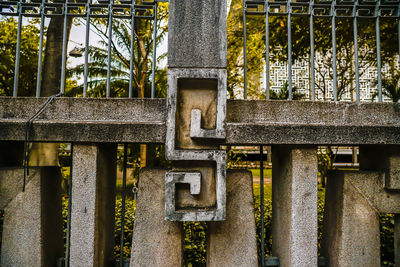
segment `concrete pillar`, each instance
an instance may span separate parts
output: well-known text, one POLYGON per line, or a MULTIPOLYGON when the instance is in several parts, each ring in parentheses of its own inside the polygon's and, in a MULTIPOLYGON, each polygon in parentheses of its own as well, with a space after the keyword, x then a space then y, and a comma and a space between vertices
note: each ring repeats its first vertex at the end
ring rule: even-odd
POLYGON ((182 241, 182 230, 181 223, 168 221, 165 220, 165 175, 168 170, 154 169, 143 169, 139 176, 139 187, 134 228, 130 266, 147 267, 157 266, 170 267, 182 266, 183 262, 182 241))
POLYGON ((289 266, 317 266, 317 180, 318 171, 317 154, 317 147, 272 146, 272 184, 273 188, 272 196, 273 200, 272 205, 273 210, 272 223, 273 256, 279 256, 280 262, 280 266, 284 267, 289 266))
POLYGON ((108 266, 113 257, 114 237, 114 225, 116 178, 116 144, 73 144, 72 173, 72 194, 71 199, 72 203, 71 222, 70 266, 78 266, 82 267, 89 266, 108 266))
MULTIPOLYGON (((323 232, 322 251, 322 255, 325 256, 330 267, 371 266, 380 266, 380 245, 379 214, 378 210, 375 206, 365 194, 366 190, 359 186, 358 181, 362 182, 367 180, 376 181, 377 174, 370 172, 352 172, 334 171, 329 173, 326 190, 323 232)), ((377 187, 380 185, 372 182, 372 187, 377 187)))
POLYGON ((213 267, 228 266, 258 266, 255 217, 254 211, 253 185, 251 172, 247 171, 227 171, 227 197, 226 220, 221 222, 209 222, 209 233, 207 259, 207 266, 213 267))
POLYGON ((61 203, 61 175, 59 167, 43 167, 39 168, 31 168, 27 181, 25 192, 22 192, 23 176, 24 168, 4 168, 0 169, 0 209, 4 209, 4 220, 2 237, 1 266, 55 266, 57 259, 63 256, 63 241, 61 203))

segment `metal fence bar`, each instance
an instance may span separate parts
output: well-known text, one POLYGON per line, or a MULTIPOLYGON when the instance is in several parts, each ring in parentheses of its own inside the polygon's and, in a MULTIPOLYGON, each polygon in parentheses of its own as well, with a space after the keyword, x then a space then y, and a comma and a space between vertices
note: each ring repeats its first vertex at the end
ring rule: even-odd
POLYGON ((20 45, 21 41, 22 21, 22 4, 19 0, 18 5, 18 20, 17 37, 16 52, 15 65, 14 78, 13 93, 13 97, 17 97, 18 93, 19 70, 20 56, 20 45))
POLYGON ((244 76, 244 80, 243 84, 244 88, 244 99, 247 99, 247 55, 246 46, 247 41, 246 30, 247 32, 246 25, 246 0, 244 0, 242 1, 243 9, 243 61, 244 67, 243 65, 244 76))
POLYGON ((91 0, 87 0, 86 11, 86 23, 85 42, 85 54, 84 73, 84 80, 83 93, 83 97, 86 97, 87 95, 88 79, 87 81, 88 74, 88 70, 89 50, 89 46, 90 26, 90 10, 91 0))
POLYGON ((291 100, 292 100, 293 96, 292 95, 292 50, 291 30, 291 11, 290 0, 287 0, 287 20, 288 18, 287 26, 288 38, 287 36, 288 46, 288 92, 288 99, 291 100))
POLYGON ((40 97, 41 83, 42 62, 43 45, 44 33, 44 25, 45 21, 44 10, 45 0, 42 0, 40 8, 40 31, 39 50, 38 61, 37 76, 36 93, 36 97, 40 97))
POLYGON ((269 9, 268 2, 269 1, 265 0, 264 6, 265 16, 265 36, 266 34, 265 40, 266 54, 265 58, 266 64, 266 99, 269 100, 270 98, 270 90, 269 83, 270 79, 269 60, 269 9))
POLYGON ((264 267, 265 263, 264 258, 265 260, 264 243, 264 216, 264 188, 263 161, 263 147, 261 144, 260 149, 260 222, 261 230, 260 234, 261 238, 260 242, 261 262, 261 267, 264 267))
POLYGON ((131 34, 130 53, 130 69, 129 82, 128 97, 131 98, 133 97, 133 70, 134 52, 135 34, 135 10, 136 0, 132 0, 131 13, 131 34))
POLYGON ((111 48, 112 42, 112 25, 113 21, 112 17, 113 9, 113 0, 110 0, 108 8, 109 15, 108 18, 108 48, 107 61, 108 59, 107 66, 107 74, 106 93, 106 97, 110 97, 110 91, 111 83, 110 85, 111 75, 111 56, 112 46, 111 48))
POLYGON ((399 49, 398 54, 398 61, 399 63, 398 63, 400 67, 400 9, 399 7, 398 9, 398 45, 399 49))
POLYGON ((153 23, 153 53, 152 72, 152 81, 151 94, 151 98, 154 98, 155 96, 155 80, 156 62, 157 58, 156 55, 156 50, 157 44, 156 46, 157 28, 157 9, 158 5, 157 0, 155 0, 154 5, 154 10, 153 14, 154 18, 153 23))
MULTIPOLYGON (((356 88, 356 101, 357 103, 360 102, 360 97, 359 78, 359 67, 358 48, 358 31, 357 26, 358 26, 356 13, 356 9, 354 8, 353 15, 354 13, 353 24, 354 43, 354 47, 355 65, 355 76, 356 82, 355 80, 356 88)), ((356 1, 356 6, 358 3, 358 1, 356 1)))
POLYGON ((63 42, 62 57, 61 76, 61 86, 60 91, 63 95, 65 92, 65 82, 66 78, 65 77, 66 71, 66 67, 67 47, 67 33, 68 5, 68 0, 66 0, 65 2, 64 9, 63 8, 64 15, 63 36, 63 42))
POLYGON ((121 224, 121 228, 120 247, 120 260, 119 262, 121 267, 123 267, 124 263, 123 257, 124 237, 125 216, 126 194, 126 184, 127 164, 127 159, 128 147, 126 142, 124 145, 123 168, 123 180, 122 197, 121 224))
POLYGON ((336 2, 337 1, 333 0, 331 4, 331 8, 332 16, 331 20, 332 34, 332 61, 333 81, 333 91, 334 101, 338 101, 337 82, 337 75, 336 56, 336 13, 335 8, 336 2))
POLYGON ((376 5, 376 31, 376 37, 377 57, 377 71, 378 91, 378 101, 381 102, 382 102, 383 99, 382 94, 382 86, 381 67, 381 57, 380 38, 380 14, 379 10, 380 4, 380 0, 379 0, 376 5))
MULTIPOLYGON (((71 162, 70 173, 70 174, 68 186, 68 204, 67 223, 66 238, 65 257, 65 267, 69 267, 70 244, 70 236, 71 224, 72 198, 72 172, 73 165, 71 162)), ((71 161, 75 160, 72 158, 73 153, 73 143, 71 146, 71 161)))
POLYGON ((311 83, 311 87, 312 101, 315 101, 315 72, 314 67, 315 61, 314 63, 315 57, 314 44, 314 21, 312 9, 313 4, 313 0, 311 0, 310 3, 310 11, 309 9, 310 15, 310 19, 309 17, 310 23, 310 49, 310 69, 311 83))

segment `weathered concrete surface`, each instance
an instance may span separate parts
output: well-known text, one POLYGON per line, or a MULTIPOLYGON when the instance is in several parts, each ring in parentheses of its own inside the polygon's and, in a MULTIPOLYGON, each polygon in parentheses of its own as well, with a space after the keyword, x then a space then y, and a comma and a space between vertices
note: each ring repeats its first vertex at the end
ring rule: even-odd
POLYGON ((371 145, 369 146, 360 146, 360 169, 363 170, 381 171, 385 172, 385 188, 391 190, 400 190, 400 146, 387 146, 371 145))
POLYGON ((131 259, 130 266, 147 267, 157 266, 170 267, 182 266, 183 262, 182 241, 182 230, 181 223, 168 221, 164 220, 165 214, 165 204, 164 199, 165 191, 165 175, 168 170, 154 169, 143 169, 139 176, 139 186, 138 199, 136 207, 136 217, 133 236, 131 259))
MULTIPOLYGON (((303 101, 281 101, 227 100, 227 117, 226 144, 315 144, 326 145, 339 144, 346 145, 395 144, 400 145, 400 104, 386 103, 313 102, 303 101)), ((116 142, 165 143, 166 129, 165 123, 167 115, 165 99, 64 98, 55 99, 41 116, 35 122, 30 136, 32 141, 68 142, 116 142)), ((39 108, 45 102, 46 98, 22 98, 0 97, 0 140, 25 141, 25 123, 39 108)))
POLYGON ((114 237, 114 222, 115 200, 116 176, 116 155, 117 157, 116 145, 112 144, 73 144, 72 186, 71 240, 70 253, 70 265, 83 267, 88 266, 94 267, 109 266, 111 260, 113 255, 114 237))
POLYGON ((211 140, 197 139, 191 138, 190 134, 191 122, 192 118, 191 113, 193 109, 199 109, 201 112, 202 124, 202 128, 209 129, 213 129, 216 127, 217 97, 218 81, 214 79, 205 80, 199 79, 184 79, 180 81, 178 79, 177 97, 176 124, 175 129, 176 127, 175 144, 177 149, 217 149, 216 144, 212 144, 211 140))
POLYGON ((273 170, 272 175, 273 185, 272 192, 273 204, 272 229, 273 251, 273 256, 279 256, 280 266, 284 267, 288 266, 317 266, 317 180, 318 178, 317 147, 306 147, 272 146, 272 158, 273 170))
POLYGON ((371 171, 347 171, 343 174, 339 174, 345 177, 344 179, 347 179, 349 184, 362 195, 370 205, 379 212, 384 213, 400 213, 400 195, 398 192, 390 190, 385 190, 385 175, 383 172, 371 171))
POLYGON ((2 207, 5 211, 2 238, 1 266, 54 266, 57 259, 63 255, 63 242, 61 208, 61 175, 59 167, 43 167, 41 168, 31 168, 29 177, 26 185, 25 192, 22 191, 23 168, 14 168, 0 169, 0 179, 3 187, 7 181, 9 191, 1 196, 2 207), (7 201, 3 200, 6 194, 7 201), (9 199, 13 196, 12 200, 9 199))
POLYGON ((183 162, 174 162, 174 171, 185 171, 189 172, 194 171, 200 171, 201 175, 201 189, 200 194, 196 195, 192 195, 188 189, 187 185, 181 184, 176 185, 176 209, 195 208, 216 208, 216 175, 215 170, 216 166, 213 162, 199 161, 185 161, 183 162))
POLYGON ((252 174, 248 171, 231 171, 227 170, 227 197, 226 220, 222 222, 209 222, 209 232, 207 258, 207 266, 215 267, 230 266, 258 266, 256 232, 254 209, 253 189, 252 174))
POLYGON ((227 45, 226 41, 227 31, 227 13, 226 0, 196 1, 198 0, 173 0, 169 2, 169 12, 168 47, 170 47, 168 54, 168 67, 173 68, 177 67, 182 68, 189 68, 193 67, 200 68, 226 68, 227 62, 226 53, 227 55, 227 45))
POLYGON ((370 201, 355 184, 354 178, 359 175, 360 179, 374 179, 374 173, 360 175, 356 172, 352 174, 340 171, 334 171, 329 174, 325 197, 325 204, 322 249, 322 255, 325 256, 330 267, 370 266, 380 266, 380 244, 379 215, 378 211, 370 201))

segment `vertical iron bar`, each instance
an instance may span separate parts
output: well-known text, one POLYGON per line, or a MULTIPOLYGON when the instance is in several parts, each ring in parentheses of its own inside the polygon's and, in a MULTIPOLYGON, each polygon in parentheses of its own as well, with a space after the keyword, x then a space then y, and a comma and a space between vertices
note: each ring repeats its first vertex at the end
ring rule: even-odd
POLYGON ((107 74, 106 93, 106 97, 110 97, 110 91, 111 67, 111 51, 112 51, 111 47, 112 43, 111 44, 112 38, 112 22, 113 4, 113 0, 110 0, 109 6, 108 9, 109 14, 108 21, 108 53, 107 60, 108 58, 107 67, 107 74))
POLYGON ((269 60, 269 9, 268 0, 265 0, 264 7, 264 9, 266 13, 266 17, 265 28, 266 28, 265 32, 266 36, 265 40, 266 52, 266 58, 265 56, 266 64, 266 99, 269 100, 270 98, 270 90, 269 83, 270 79, 269 60))
MULTIPOLYGON (((68 205, 67 224, 66 240, 65 257, 65 265, 63 266, 68 267, 69 265, 70 243, 70 237, 71 221, 72 201, 72 171, 73 165, 71 162, 70 170, 69 182, 68 187, 68 205)), ((73 156, 73 144, 71 144, 71 161, 72 163, 74 161, 73 156)))
POLYGON ((157 0, 154 0, 154 9, 153 16, 154 14, 153 27, 153 53, 152 72, 152 81, 151 94, 151 98, 154 98, 155 96, 155 79, 156 61, 156 46, 157 28, 157 10, 158 4, 157 0))
POLYGON ((84 82, 83 93, 83 97, 85 97, 87 96, 87 92, 88 80, 87 82, 88 74, 88 68, 89 50, 89 46, 90 26, 90 8, 91 0, 87 0, 86 12, 86 25, 85 44, 85 54, 84 73, 84 82))
POLYGON ((61 79, 61 86, 60 90, 63 95, 65 91, 65 80, 66 68, 67 48, 67 30, 68 4, 68 0, 65 0, 64 9, 64 16, 63 35, 63 40, 62 59, 61 79))
POLYGON ((310 15, 310 65, 311 87, 312 101, 315 101, 315 77, 314 62, 315 58, 314 49, 314 32, 313 13, 313 0, 311 0, 310 3, 310 11, 309 9, 310 15))
POLYGON ((287 25, 288 37, 288 52, 287 50, 288 56, 288 96, 289 100, 292 100, 292 61, 292 52, 291 41, 292 43, 291 36, 291 13, 290 0, 287 0, 287 7, 288 21, 287 25))
POLYGON ((21 1, 18 1, 18 17, 17 36, 16 52, 15 65, 14 78, 13 93, 13 97, 17 97, 18 93, 18 87, 19 73, 20 53, 21 34, 22 30, 22 5, 21 1))
POLYGON ((399 48, 398 55, 398 63, 400 68, 400 6, 398 9, 398 44, 399 48))
POLYGON ((265 262, 264 247, 264 184, 263 165, 263 147, 261 144, 260 149, 260 213, 261 221, 260 219, 261 228, 261 232, 260 234, 261 238, 260 242, 261 258, 261 267, 264 267, 265 262))
POLYGON ((40 33, 39 50, 38 61, 37 76, 36 93, 36 97, 40 97, 41 84, 41 80, 42 60, 43 47, 44 31, 44 22, 45 24, 44 8, 45 0, 42 0, 40 8, 41 21, 40 24, 40 33))
POLYGON ((380 1, 378 1, 376 5, 376 11, 375 9, 376 15, 376 36, 377 56, 377 68, 378 92, 378 96, 379 102, 382 102, 382 86, 381 67, 381 57, 380 38, 380 10, 379 12, 380 5, 380 1))
POLYGON ((244 99, 247 99, 247 53, 246 48, 247 44, 246 27, 246 0, 244 0, 242 1, 243 7, 243 46, 244 70, 243 69, 244 75, 244 99))
POLYGON ((123 258, 124 235, 125 212, 126 189, 126 185, 127 159, 127 143, 125 143, 124 146, 123 166, 123 181, 122 198, 122 202, 121 221, 121 229, 120 248, 120 266, 123 267, 124 263, 123 258))
POLYGON ((129 87, 129 98, 132 98, 133 96, 133 71, 134 51, 135 33, 135 29, 134 31, 135 25, 135 8, 136 0, 132 0, 131 15, 131 40, 130 47, 131 45, 130 57, 130 68, 129 87))
POLYGON ((331 24, 332 30, 332 59, 333 79, 333 91, 334 101, 337 101, 338 99, 337 88, 337 75, 336 56, 336 15, 335 6, 336 2, 337 1, 333 0, 331 5, 332 19, 332 26, 331 24))
POLYGON ((357 19, 357 12, 356 10, 358 2, 356 0, 353 12, 354 16, 353 21, 353 27, 354 41, 354 45, 355 65, 355 74, 356 82, 355 80, 356 86, 356 101, 357 103, 360 102, 360 97, 359 78, 359 67, 358 48, 358 33, 357 24, 358 26, 357 19))

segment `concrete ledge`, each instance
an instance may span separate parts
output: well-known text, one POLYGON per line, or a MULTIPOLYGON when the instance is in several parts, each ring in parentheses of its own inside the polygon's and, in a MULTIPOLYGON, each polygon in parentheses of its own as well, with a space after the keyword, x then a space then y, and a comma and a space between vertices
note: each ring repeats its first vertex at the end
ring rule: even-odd
MULTIPOLYGON (((330 144, 352 145, 375 144, 400 144, 400 105, 391 103, 365 103, 359 104, 347 102, 270 101, 247 100, 227 100, 227 131, 226 144, 313 144, 325 145, 330 144)), ((166 99, 69 98, 61 98, 54 100, 38 119, 34 123, 30 136, 32 141, 69 142, 125 142, 164 143, 166 131, 166 99)), ((25 137, 25 123, 41 106, 45 102, 46 98, 20 98, 0 97, 0 140, 23 141, 25 137)))

